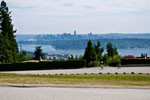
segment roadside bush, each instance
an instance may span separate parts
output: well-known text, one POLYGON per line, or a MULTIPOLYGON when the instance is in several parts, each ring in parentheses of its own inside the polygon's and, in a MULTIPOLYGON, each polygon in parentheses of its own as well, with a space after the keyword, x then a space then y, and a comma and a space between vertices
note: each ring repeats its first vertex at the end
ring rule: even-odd
POLYGON ((104 65, 115 66, 117 66, 120 62, 121 64, 121 56, 119 55, 115 55, 112 57, 110 57, 106 55, 105 54, 103 58, 104 64, 104 65))
POLYGON ((114 57, 113 55, 112 62, 113 63, 120 63, 121 61, 121 56, 119 55, 115 55, 114 57))
POLYGON ((100 62, 98 61, 91 61, 90 64, 89 62, 87 67, 95 67, 100 66, 100 62))
POLYGON ((120 62, 121 64, 121 56, 120 55, 117 55, 113 56, 111 63, 108 65, 113 66, 117 66, 120 62))

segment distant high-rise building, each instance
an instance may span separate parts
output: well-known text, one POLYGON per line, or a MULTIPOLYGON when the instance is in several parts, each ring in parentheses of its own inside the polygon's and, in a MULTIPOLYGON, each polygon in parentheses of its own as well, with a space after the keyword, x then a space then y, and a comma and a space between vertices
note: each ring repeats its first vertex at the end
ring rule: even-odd
POLYGON ((76 35, 76 30, 74 30, 74 35, 76 35))

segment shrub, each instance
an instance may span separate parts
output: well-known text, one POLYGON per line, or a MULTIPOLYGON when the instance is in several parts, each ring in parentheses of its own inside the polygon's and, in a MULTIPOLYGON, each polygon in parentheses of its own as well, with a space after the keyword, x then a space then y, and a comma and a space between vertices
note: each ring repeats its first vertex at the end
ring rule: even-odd
POLYGON ((112 57, 107 56, 109 55, 104 55, 103 59, 104 63, 104 65, 115 66, 117 66, 120 62, 121 64, 121 56, 119 55, 115 55, 112 57))
POLYGON ((95 67, 100 66, 100 62, 98 61, 90 61, 92 62, 88 63, 87 67, 95 67))
POLYGON ((112 62, 113 63, 120 63, 121 61, 121 56, 119 55, 115 55, 114 57, 113 55, 112 62))
POLYGON ((108 64, 111 66, 117 66, 120 62, 121 64, 121 56, 120 55, 117 55, 113 56, 111 63, 108 64))

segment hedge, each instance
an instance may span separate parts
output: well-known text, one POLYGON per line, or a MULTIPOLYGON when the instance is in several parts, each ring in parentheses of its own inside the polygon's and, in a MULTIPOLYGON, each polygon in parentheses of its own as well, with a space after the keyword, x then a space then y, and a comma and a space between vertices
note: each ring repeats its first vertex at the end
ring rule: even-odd
POLYGON ((42 62, 38 63, 43 66, 47 69, 47 68, 56 69, 68 69, 79 68, 87 66, 86 65, 86 61, 84 60, 64 60, 60 61, 54 61, 42 62))
POLYGON ((56 69, 70 69, 77 68, 81 68, 86 66, 86 61, 84 60, 63 60, 65 61, 61 60, 63 61, 50 61, 34 62, 21 63, 5 64, 0 64, 0 71, 11 71, 26 70, 41 70, 56 69))
POLYGON ((127 58, 129 59, 125 58, 127 59, 123 58, 125 59, 121 59, 121 63, 122 65, 131 64, 150 64, 150 59, 138 58, 127 58))

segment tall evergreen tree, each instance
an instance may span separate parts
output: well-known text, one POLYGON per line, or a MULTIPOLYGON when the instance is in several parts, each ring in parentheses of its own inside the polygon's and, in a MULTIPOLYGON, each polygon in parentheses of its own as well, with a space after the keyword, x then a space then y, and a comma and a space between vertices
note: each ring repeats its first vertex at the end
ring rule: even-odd
POLYGON ((16 62, 18 58, 18 47, 14 34, 17 31, 13 29, 14 25, 13 27, 11 16, 10 17, 11 12, 9 12, 9 10, 5 1, 2 1, 0 5, 0 62, 4 62, 9 63, 16 62))
POLYGON ((91 61, 95 61, 96 59, 96 53, 91 40, 89 40, 87 46, 85 50, 84 57, 83 57, 86 61, 88 65, 91 61))
POLYGON ((111 42, 110 41, 107 45, 106 50, 107 48, 107 54, 109 57, 113 57, 113 46, 111 42))
POLYGON ((110 57, 113 57, 114 55, 118 55, 117 49, 114 44, 114 47, 110 41, 107 45, 107 49, 106 47, 107 51, 107 55, 110 57))
POLYGON ((97 43, 97 45, 94 45, 95 50, 97 57, 99 61, 102 59, 102 53, 104 52, 104 48, 100 48, 101 44, 99 40, 97 43))
POLYGON ((118 52, 116 46, 114 45, 113 51, 114 55, 118 55, 118 52))
POLYGON ((36 61, 37 60, 41 60, 39 59, 44 58, 44 54, 42 53, 43 49, 42 51, 41 46, 39 46, 35 47, 36 50, 34 52, 36 61))

